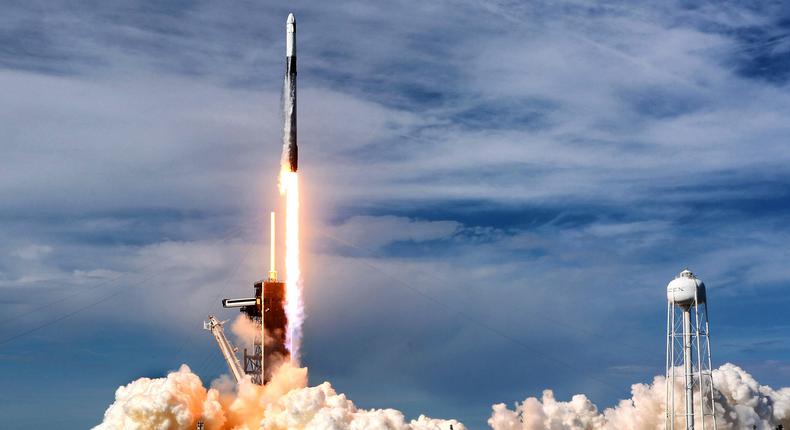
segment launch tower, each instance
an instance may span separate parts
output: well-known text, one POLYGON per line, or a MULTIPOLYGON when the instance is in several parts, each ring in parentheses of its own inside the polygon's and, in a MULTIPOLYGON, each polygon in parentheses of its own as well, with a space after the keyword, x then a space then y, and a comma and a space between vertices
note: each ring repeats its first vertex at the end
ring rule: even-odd
POLYGON ((716 429, 715 408, 714 409, 712 370, 706 292, 705 284, 690 271, 685 269, 667 285, 667 297, 666 382, 666 430, 682 429, 693 430, 697 424, 701 430, 716 429), (676 393, 677 380, 682 381, 682 394, 676 393))
POLYGON ((254 284, 255 296, 250 298, 234 299, 222 299, 222 305, 226 308, 237 308, 258 327, 253 342, 253 348, 250 354, 246 347, 243 352, 243 369, 245 374, 250 375, 253 382, 260 385, 267 383, 271 378, 275 366, 289 358, 289 353, 285 345, 287 320, 284 306, 285 300, 285 284, 278 281, 275 266, 275 216, 273 211, 271 215, 270 252, 270 269, 268 279, 259 281, 254 284))

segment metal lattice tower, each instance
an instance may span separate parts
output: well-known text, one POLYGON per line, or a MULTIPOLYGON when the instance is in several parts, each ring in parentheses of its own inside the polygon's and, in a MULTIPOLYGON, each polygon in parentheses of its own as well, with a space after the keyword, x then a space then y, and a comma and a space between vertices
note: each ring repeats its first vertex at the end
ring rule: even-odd
POLYGON ((705 284, 686 268, 667 285, 667 297, 666 382, 666 430, 680 429, 693 430, 697 428, 703 430, 716 428, 708 315, 705 284))
POLYGON ((277 281, 277 273, 275 269, 275 217, 273 211, 271 215, 270 252, 270 268, 268 280, 257 281, 254 285, 255 296, 241 299, 222 299, 222 306, 226 308, 240 308, 241 313, 245 314, 257 329, 252 343, 253 347, 251 355, 245 347, 243 353, 243 374, 249 375, 253 383, 260 385, 265 384, 271 379, 275 366, 289 358, 289 352, 285 346, 286 338, 287 317, 284 306, 285 302, 285 284, 277 281))
POLYGON ((261 282, 257 282, 254 286, 256 294, 256 305, 242 308, 242 310, 252 322, 254 326, 258 328, 255 332, 254 338, 252 344, 253 351, 250 355, 246 347, 243 351, 243 365, 245 374, 250 375, 251 380, 254 384, 261 385, 263 384, 263 339, 261 307, 261 293, 263 286, 261 282))

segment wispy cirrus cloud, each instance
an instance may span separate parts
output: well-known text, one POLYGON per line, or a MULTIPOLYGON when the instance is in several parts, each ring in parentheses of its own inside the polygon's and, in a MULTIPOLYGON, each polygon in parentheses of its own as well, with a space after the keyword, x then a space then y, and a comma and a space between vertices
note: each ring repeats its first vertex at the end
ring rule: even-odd
MULTIPOLYGON (((308 356, 315 377, 332 377, 343 391, 374 406, 388 396, 403 399, 389 405, 417 412, 430 402, 435 415, 468 409, 472 425, 485 416, 494 395, 507 402, 550 385, 562 392, 589 392, 610 404, 618 397, 594 378, 622 378, 623 397, 634 378, 653 376, 649 357, 661 355, 663 282, 687 264, 710 285, 716 321, 739 321, 755 330, 778 322, 785 302, 780 293, 787 282, 788 150, 787 9, 768 3, 489 2, 483 5, 453 0, 423 4, 401 1, 374 6, 353 1, 321 5, 295 3, 300 37, 300 127, 306 194, 310 308, 308 356), (550 351, 583 351, 585 366, 567 369, 469 321, 494 325, 519 341, 550 351), (395 393, 369 393, 359 382, 375 368, 395 393), (465 382, 469 369, 494 358, 501 368, 465 382), (748 317, 750 305, 765 310, 760 321, 748 317), (525 362, 553 372, 525 371, 525 362), (417 357, 408 366, 392 356, 417 357), (540 328, 552 324, 551 337, 540 328)), ((85 277, 122 278, 112 288, 129 286, 149 275, 156 282, 125 300, 146 318, 104 308, 75 315, 74 327, 92 327, 97 317, 160 341, 152 368, 173 368, 171 361, 212 351, 209 339, 187 352, 171 351, 149 328, 171 322, 174 338, 188 338, 197 309, 208 311, 224 287, 242 294, 255 273, 262 273, 261 215, 275 205, 274 181, 279 145, 279 107, 284 9, 264 5, 142 1, 138 2, 81 2, 61 7, 45 2, 17 2, 6 7, 0 19, 1 146, 0 192, 3 239, 0 250, 3 309, 17 312, 37 306, 30 289, 55 297, 85 287, 85 277), (50 247, 36 259, 20 259, 19 250, 50 247), (186 296, 190 312, 174 312, 168 304, 186 296)), ((788 361, 787 347, 778 346, 756 360, 788 361)), ((738 361, 744 353, 722 347, 721 359, 738 361)), ((111 291, 100 287, 85 293, 85 303, 111 291)), ((783 376, 760 375, 764 383, 784 385, 783 376)), ((86 335, 76 331, 67 333, 76 343, 86 335)), ((47 337, 32 351, 48 351, 47 337)), ((70 301, 52 310, 69 312, 70 301)))

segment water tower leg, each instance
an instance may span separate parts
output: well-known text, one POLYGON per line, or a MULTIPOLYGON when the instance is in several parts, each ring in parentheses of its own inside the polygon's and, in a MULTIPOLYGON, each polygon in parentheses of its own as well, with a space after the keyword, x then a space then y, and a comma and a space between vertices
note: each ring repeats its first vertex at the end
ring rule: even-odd
POLYGON ((692 337, 690 315, 690 309, 687 307, 683 307, 683 333, 684 339, 683 343, 684 355, 685 385, 686 421, 686 430, 694 430, 693 392, 693 372, 692 349, 692 337))

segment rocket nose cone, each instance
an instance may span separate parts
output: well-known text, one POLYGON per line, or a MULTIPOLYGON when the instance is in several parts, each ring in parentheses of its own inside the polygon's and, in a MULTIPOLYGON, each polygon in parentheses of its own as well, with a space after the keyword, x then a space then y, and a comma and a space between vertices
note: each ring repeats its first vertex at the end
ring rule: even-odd
POLYGON ((287 20, 286 27, 286 56, 288 57, 295 56, 296 52, 295 33, 296 33, 295 18, 293 13, 289 13, 287 20))

